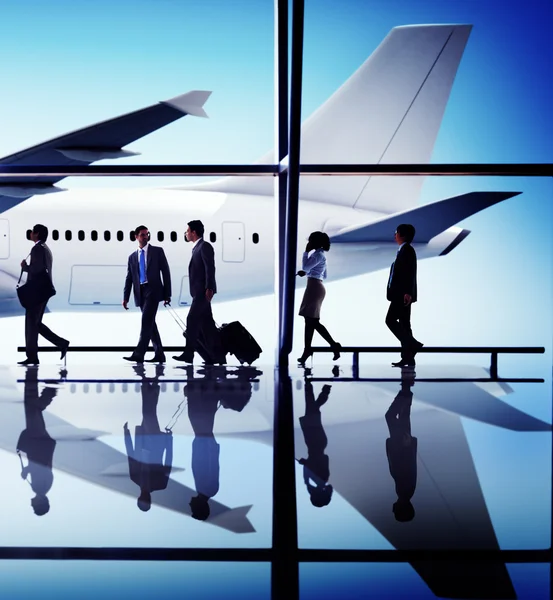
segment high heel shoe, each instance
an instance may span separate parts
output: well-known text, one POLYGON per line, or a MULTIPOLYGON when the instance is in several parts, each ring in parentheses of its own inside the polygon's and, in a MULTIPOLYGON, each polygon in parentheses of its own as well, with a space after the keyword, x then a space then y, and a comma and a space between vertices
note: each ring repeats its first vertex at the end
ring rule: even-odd
POLYGON ((309 357, 312 356, 313 352, 312 350, 304 349, 304 351, 301 357, 297 359, 298 363, 303 366, 309 357))
POLYGON ((340 349, 342 348, 341 344, 336 342, 331 347, 334 352, 333 359, 335 361, 339 359, 341 355, 340 354, 340 349))

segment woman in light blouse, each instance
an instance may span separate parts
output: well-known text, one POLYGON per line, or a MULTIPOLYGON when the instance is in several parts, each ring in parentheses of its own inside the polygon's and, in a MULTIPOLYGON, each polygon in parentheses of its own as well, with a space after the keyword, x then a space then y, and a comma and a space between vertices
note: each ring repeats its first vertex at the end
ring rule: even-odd
POLYGON ((323 281, 327 277, 326 260, 325 252, 330 249, 330 241, 328 235, 323 232, 317 231, 310 234, 308 243, 302 259, 302 270, 297 272, 300 277, 307 275, 307 285, 298 315, 305 317, 304 351, 298 361, 302 366, 312 353, 311 345, 315 330, 328 342, 334 352, 333 360, 337 360, 340 356, 341 345, 334 341, 327 329, 320 322, 320 309, 326 293, 323 281), (315 251, 309 256, 311 250, 315 251))

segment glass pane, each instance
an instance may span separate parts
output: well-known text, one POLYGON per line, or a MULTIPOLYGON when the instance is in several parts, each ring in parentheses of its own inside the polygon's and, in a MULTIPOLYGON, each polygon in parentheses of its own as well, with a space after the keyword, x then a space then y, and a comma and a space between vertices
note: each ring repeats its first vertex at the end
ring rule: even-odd
POLYGON ((3 546, 126 547, 270 547, 272 526, 272 402, 267 401, 263 371, 250 367, 176 368, 153 365, 142 367, 114 366, 110 356, 112 367, 70 366, 61 375, 57 366, 31 367, 23 374, 2 367, 2 397, 0 403, 0 464, 4 473, 13 473, 4 482, 2 509, 11 515, 9 527, 3 531, 3 546), (253 430, 266 432, 267 443, 261 446, 244 433, 253 430))
POLYGON ((80 599, 92 600, 100 597, 110 600, 123 597, 131 597, 137 600, 158 597, 169 599, 182 598, 192 594, 196 597, 217 598, 228 600, 239 597, 253 600, 270 598, 270 565, 263 563, 235 563, 119 561, 72 561, 69 569, 66 561, 21 561, 0 561, 0 572, 3 584, 3 593, 8 597, 34 598, 48 595, 65 600, 74 598, 76 588, 80 599), (26 576, 21 578, 21 572, 25 572, 26 576))
POLYGON ((436 563, 400 564, 382 563, 378 564, 318 563, 300 564, 300 600, 328 600, 338 597, 348 600, 356 600, 361 597, 426 599, 443 598, 517 598, 521 600, 544 600, 550 597, 551 586, 549 564, 530 564, 452 563, 440 561, 436 563))
POLYGON ((407 0, 359 2, 347 0, 338 6, 330 0, 306 2, 304 55, 303 108, 304 130, 301 149, 304 162, 455 163, 551 162, 551 137, 553 121, 550 110, 551 94, 546 83, 553 74, 553 50, 549 42, 548 28, 553 15, 552 4, 543 2, 515 3, 509 11, 503 10, 500 0, 483 0, 479 2, 413 2, 407 0), (333 104, 320 109, 333 94, 333 104), (307 121, 318 108, 317 116, 307 125, 307 121), (339 88, 348 80, 348 88, 339 88))

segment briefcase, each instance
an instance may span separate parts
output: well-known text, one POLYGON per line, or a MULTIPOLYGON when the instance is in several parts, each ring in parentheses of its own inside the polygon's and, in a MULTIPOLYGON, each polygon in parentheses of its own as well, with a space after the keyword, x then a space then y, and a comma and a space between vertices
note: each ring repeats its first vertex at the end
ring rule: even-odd
POLYGON ((251 365, 254 361, 258 359, 262 351, 261 348, 253 337, 240 322, 236 321, 228 324, 223 324, 220 330, 223 347, 225 351, 235 356, 242 365, 245 362, 251 365))
POLYGON ((19 301, 23 308, 28 309, 48 301, 51 297, 55 295, 56 291, 53 285, 48 271, 46 270, 34 276, 30 283, 28 280, 24 285, 19 285, 24 270, 22 270, 16 289, 19 301))

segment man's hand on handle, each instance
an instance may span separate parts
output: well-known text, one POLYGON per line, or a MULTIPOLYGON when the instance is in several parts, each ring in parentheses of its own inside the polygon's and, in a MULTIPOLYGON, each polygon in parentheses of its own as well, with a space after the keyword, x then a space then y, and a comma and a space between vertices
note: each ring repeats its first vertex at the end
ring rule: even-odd
POLYGON ((211 302, 212 299, 214 294, 213 290, 209 289, 206 289, 206 294, 205 292, 206 298, 209 302, 211 302))

